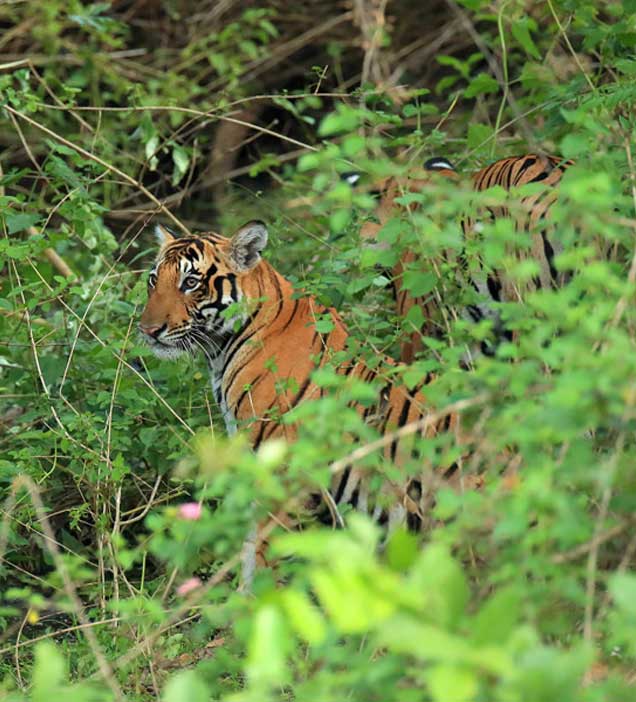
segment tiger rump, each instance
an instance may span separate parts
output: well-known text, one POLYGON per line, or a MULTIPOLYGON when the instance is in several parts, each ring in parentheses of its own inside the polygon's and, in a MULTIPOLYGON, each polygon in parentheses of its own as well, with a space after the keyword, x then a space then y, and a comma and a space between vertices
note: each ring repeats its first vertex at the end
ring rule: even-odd
MULTIPOLYGON (((293 441, 297 434, 297 426, 284 421, 286 414, 304 401, 322 396, 324 390, 311 381, 313 369, 333 364, 334 356, 345 349, 348 334, 340 317, 333 309, 322 306, 312 296, 296 296, 291 284, 260 256, 267 243, 267 230, 261 222, 250 222, 229 239, 213 233, 176 240, 166 229, 160 229, 161 244, 157 261, 149 277, 149 297, 139 325, 153 351, 160 357, 177 357, 180 353, 202 351, 208 361, 215 398, 222 411, 228 432, 245 429, 254 449, 267 439, 278 437, 293 441), (332 321, 332 330, 321 334, 315 323, 326 316, 332 321)), ((355 359, 334 364, 338 375, 382 384, 376 405, 367 408, 351 403, 361 416, 384 433, 427 416, 427 407, 422 392, 409 393, 406 388, 382 379, 380 372, 355 359)), ((371 511, 376 507, 367 501, 368 492, 365 477, 350 466, 335 477, 332 494, 336 502, 352 502, 371 511)), ((403 485, 386 487, 395 496, 391 522, 405 517, 406 512, 418 513, 418 505, 412 500, 422 482, 406 480, 403 485)), ((401 452, 410 453, 410 442, 393 441, 386 449, 387 460, 400 460, 401 452)), ((424 438, 432 436, 439 430, 455 427, 451 418, 444 427, 430 426, 424 431, 424 438)))
MULTIPOLYGON (((565 171, 573 163, 556 157, 529 154, 499 160, 472 175, 472 188, 476 191, 484 191, 496 185, 509 190, 533 183, 540 184, 540 190, 500 206, 484 208, 479 220, 467 217, 460 222, 467 248, 458 252, 448 252, 444 260, 454 259, 459 276, 477 295, 477 303, 469 305, 462 313, 474 322, 491 318, 495 323, 495 333, 502 333, 493 303, 522 301, 527 293, 534 290, 561 286, 567 279, 567 273, 557 271, 554 262, 556 255, 562 251, 561 243, 549 221, 549 211, 558 196, 558 186, 565 171), (516 232, 527 232, 530 236, 530 250, 527 252, 515 247, 514 254, 518 259, 531 258, 539 265, 539 274, 522 285, 502 269, 495 269, 474 258, 468 259, 471 240, 481 237, 483 229, 483 220, 493 219, 511 217, 516 232)), ((409 250, 403 253, 393 272, 397 313, 403 319, 415 305, 422 309, 425 321, 422 329, 412 333, 402 345, 401 360, 410 363, 422 345, 421 336, 440 336, 440 312, 445 306, 438 289, 423 297, 414 296, 401 285, 405 272, 417 264, 421 257, 418 253, 409 250)), ((384 225, 403 208, 394 201, 403 193, 423 191, 436 176, 458 180, 458 176, 450 162, 442 158, 434 158, 424 164, 428 174, 417 174, 415 178, 393 179, 385 185, 377 211, 378 223, 365 223, 361 229, 361 237, 372 240, 384 225)), ((410 212, 417 209, 416 203, 408 206, 410 212)))

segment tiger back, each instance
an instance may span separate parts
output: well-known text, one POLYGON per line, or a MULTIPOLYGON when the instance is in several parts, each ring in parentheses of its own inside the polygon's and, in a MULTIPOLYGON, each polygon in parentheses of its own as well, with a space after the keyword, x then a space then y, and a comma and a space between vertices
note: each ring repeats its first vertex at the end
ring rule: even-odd
MULTIPOLYGON (((501 336, 510 336, 499 324, 493 303, 522 301, 529 291, 561 286, 567 279, 567 273, 557 271, 554 260, 562 250, 562 243, 549 221, 550 208, 558 197, 558 186, 565 171, 573 163, 556 157, 533 154, 500 159, 472 175, 471 184, 473 191, 482 192, 497 185, 508 191, 533 183, 541 187, 512 203, 481 208, 479 219, 468 217, 462 218, 461 229, 465 244, 464 250, 449 253, 448 258, 456 258, 459 284, 464 284, 474 291, 476 300, 460 311, 461 315, 475 322, 490 318, 495 324, 495 333, 501 336), (482 236, 483 221, 509 217, 513 220, 515 231, 527 233, 530 238, 530 251, 513 250, 516 257, 528 256, 538 264, 539 274, 521 284, 503 268, 487 266, 469 254, 471 240, 482 236)), ((396 311, 399 318, 404 318, 414 306, 421 308, 425 322, 422 328, 409 334, 401 348, 401 360, 410 363, 422 346, 422 336, 440 337, 443 326, 439 321, 440 311, 444 306, 443 294, 437 289, 423 297, 413 296, 402 285, 405 271, 418 264, 420 256, 412 250, 406 250, 392 271, 396 311)), ((409 214, 394 201, 399 195, 409 192, 419 192, 430 186, 431 180, 441 177, 459 180, 459 176, 448 160, 436 157, 426 162, 424 177, 420 173, 414 178, 394 179, 384 184, 376 214, 378 222, 366 222, 361 229, 361 238, 372 241, 391 217, 409 214)), ((412 212, 418 206, 410 205, 408 209, 412 212)))

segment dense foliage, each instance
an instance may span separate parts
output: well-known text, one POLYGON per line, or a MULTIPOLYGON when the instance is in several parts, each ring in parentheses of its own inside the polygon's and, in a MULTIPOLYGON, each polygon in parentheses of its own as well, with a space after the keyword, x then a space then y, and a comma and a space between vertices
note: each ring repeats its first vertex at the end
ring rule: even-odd
MULTIPOLYGON (((632 700, 636 668, 635 481, 636 363, 636 171, 634 167, 636 3, 592 0, 414 2, 355 0, 351 6, 307 0, 294 10, 286 4, 44 1, 0 3, 0 478, 3 496, 0 536, 2 699, 15 700, 288 700, 571 702, 632 700), (147 225, 154 218, 180 231, 212 229, 229 234, 251 217, 267 221, 272 239, 265 255, 287 278, 341 311, 353 336, 352 351, 377 364, 384 355, 397 357, 403 336, 422 326, 421 310, 397 319, 386 271, 405 249, 420 254, 403 279, 412 294, 438 296, 443 323, 414 363, 397 373, 410 388, 435 372, 427 397, 438 412, 461 406, 462 442, 453 431, 426 442, 431 495, 430 517, 422 535, 396 532, 389 539, 368 519, 351 513, 346 531, 309 524, 299 531, 280 525, 308 490, 329 484, 330 465, 377 438, 345 406, 376 391, 358 385, 338 392, 336 376, 324 370, 315 377, 328 396, 297 408, 302 431, 295 445, 268 442, 254 455, 240 435, 228 440, 201 359, 160 363, 141 343, 135 330, 156 245, 147 225), (468 324, 460 312, 471 296, 458 275, 462 217, 504 200, 501 188, 476 197, 466 184, 441 182, 399 199, 404 206, 380 232, 378 247, 360 242, 360 225, 373 215, 375 183, 418 167, 430 156, 444 154, 465 174, 499 157, 533 150, 574 158, 550 217, 564 249, 556 265, 574 273, 564 289, 538 291, 499 309, 515 337, 491 356, 471 353, 493 332, 490 323, 468 324), (240 563, 245 541, 258 522, 268 542, 267 564, 258 569, 250 593, 240 588, 240 563), (435 479, 435 467, 462 456, 466 481, 478 476, 481 489, 451 489, 435 479), (340 176, 354 169, 363 177, 353 186, 340 176)), ((469 244, 468 257, 524 282, 537 273, 526 234, 501 217, 469 244)), ((386 479, 397 475, 377 451, 361 451, 358 465, 386 479)))

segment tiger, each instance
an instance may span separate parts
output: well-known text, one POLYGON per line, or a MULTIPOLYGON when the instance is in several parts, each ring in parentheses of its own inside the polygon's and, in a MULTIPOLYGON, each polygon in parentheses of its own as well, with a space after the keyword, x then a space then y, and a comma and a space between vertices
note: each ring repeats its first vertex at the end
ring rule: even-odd
MULTIPOLYGON (((307 400, 321 397, 326 391, 311 381, 313 370, 332 364, 339 375, 382 385, 375 406, 351 405, 383 435, 432 416, 421 386, 411 393, 405 386, 383 376, 381 367, 371 368, 359 358, 344 361, 349 334, 338 312, 319 303, 313 296, 296 292, 291 283, 261 255, 269 239, 266 224, 252 220, 228 238, 214 232, 178 237, 161 225, 155 227, 160 249, 148 277, 148 299, 137 326, 154 355, 167 360, 198 351, 203 352, 209 369, 214 397, 221 411, 228 434, 245 431, 254 450, 270 439, 282 438, 291 443, 297 437, 298 426, 285 420, 287 413, 307 400), (331 332, 321 332, 316 326, 318 319, 331 321, 331 332)), ((351 465, 336 473, 328 494, 337 515, 340 506, 347 504, 366 512, 391 530, 400 523, 417 530, 423 521, 425 505, 430 505, 430 498, 422 488, 423 480, 408 478, 400 485, 390 485, 382 508, 369 499, 368 477, 351 465)), ((458 417, 448 414, 436 421, 423 422, 419 437, 425 440, 443 431, 454 432, 458 417)), ((385 458, 396 463, 411 450, 396 439, 386 445, 385 458)), ((458 463, 447 467, 448 478, 457 473, 458 463)), ((427 386, 434 379, 428 376, 421 385, 427 386)))
MULTIPOLYGON (((521 198, 514 212, 505 206, 489 207, 485 213, 487 218, 513 217, 516 230, 531 233, 531 255, 539 266, 539 273, 522 288, 502 270, 488 270, 479 262, 470 261, 473 265, 469 267, 465 252, 457 254, 458 269, 463 280, 476 294, 477 302, 467 305, 463 315, 475 323, 488 318, 494 322, 495 342, 482 344, 482 352, 492 354, 498 342, 505 338, 512 339, 512 334, 502 326, 492 303, 521 301, 532 290, 561 287, 567 280, 569 273, 556 269, 555 258, 563 249, 562 244, 549 225, 550 209, 558 197, 558 187, 567 169, 573 165, 573 161, 553 156, 531 153, 501 159, 472 174, 472 186, 475 191, 484 191, 494 186, 500 186, 507 190, 533 183, 542 184, 541 192, 534 192, 521 198)), ((396 311, 399 318, 404 318, 415 305, 421 307, 425 321, 422 329, 411 333, 401 346, 400 361, 410 364, 421 349, 423 336, 439 336, 439 311, 444 302, 436 290, 423 297, 415 297, 400 285, 405 272, 418 261, 418 254, 410 249, 403 253, 391 272, 396 311)), ((459 175, 450 161, 442 157, 435 157, 425 162, 423 171, 417 172, 406 178, 392 178, 381 184, 379 204, 376 211, 376 222, 368 221, 361 226, 360 234, 362 241, 375 240, 382 227, 401 210, 395 200, 405 193, 423 191, 436 176, 459 182, 459 175)), ((483 227, 482 222, 469 217, 463 217, 460 226, 465 241, 480 235, 483 227)))

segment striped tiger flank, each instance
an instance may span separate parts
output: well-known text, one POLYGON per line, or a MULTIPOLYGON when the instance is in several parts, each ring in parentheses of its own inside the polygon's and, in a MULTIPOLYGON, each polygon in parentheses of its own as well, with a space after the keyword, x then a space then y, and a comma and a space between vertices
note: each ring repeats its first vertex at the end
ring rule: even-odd
MULTIPOLYGON (((254 450, 269 439, 278 438, 294 441, 299 427, 284 420, 286 414, 301 403, 321 397, 325 391, 311 380, 313 370, 334 362, 334 355, 346 349, 348 333, 337 311, 319 304, 313 297, 296 295, 290 282, 260 256, 267 242, 267 230, 261 222, 250 222, 229 239, 213 233, 179 239, 163 228, 159 229, 161 244, 157 261, 149 277, 149 296, 138 327, 157 356, 170 359, 183 353, 202 351, 207 359, 215 398, 222 412, 228 432, 245 431, 254 450), (331 331, 322 333, 316 327, 316 321, 330 319, 331 331)), ((376 404, 370 408, 352 404, 361 416, 384 435, 427 416, 430 411, 421 391, 410 393, 405 387, 381 378, 378 371, 355 359, 334 364, 337 374, 383 384, 376 404)), ((367 476, 350 466, 336 474, 330 492, 336 506, 347 503, 392 526, 401 522, 420 523, 420 504, 412 495, 422 493, 420 480, 406 479, 402 485, 386 485, 392 507, 388 511, 378 510, 369 495, 367 476)), ((413 440, 391 441, 385 449, 385 459, 398 463, 411 457, 413 440)), ((423 438, 432 437, 439 431, 454 431, 456 419, 448 417, 424 430, 423 438)), ((448 472, 456 472, 456 464, 448 472)))
MULTIPOLYGON (((562 250, 562 245, 549 223, 550 208, 558 198, 558 186, 565 171, 573 162, 556 157, 536 154, 527 154, 498 160, 473 174, 471 180, 474 191, 485 191, 497 185, 508 191, 532 183, 542 184, 543 188, 517 200, 511 208, 504 206, 486 208, 483 215, 490 219, 512 217, 516 231, 529 232, 531 239, 530 251, 526 254, 539 264, 539 274, 522 287, 503 270, 495 271, 485 269, 480 262, 471 261, 470 267, 464 251, 457 255, 464 281, 477 292, 480 302, 463 311, 463 315, 476 322, 497 317, 491 303, 504 302, 519 302, 531 290, 561 286, 567 279, 567 274, 556 270, 554 259, 562 250)), ((402 344, 400 358, 402 362, 411 363, 422 346, 422 336, 440 336, 439 311, 443 303, 438 292, 434 291, 425 297, 413 296, 401 286, 404 272, 420 258, 416 252, 409 250, 403 253, 392 272, 396 313, 403 319, 415 305, 422 309, 425 321, 421 329, 411 333, 402 344)), ((362 239, 373 240, 381 228, 403 208, 394 201, 406 192, 419 192, 430 186, 432 178, 441 177, 458 180, 459 176, 448 160, 435 157, 424 164, 425 174, 417 172, 413 178, 392 179, 383 184, 376 214, 378 222, 366 222, 361 229, 362 239)), ((481 235, 480 221, 466 217, 460 223, 465 241, 481 235)), ((417 210, 417 204, 410 204, 408 211, 417 210)))

